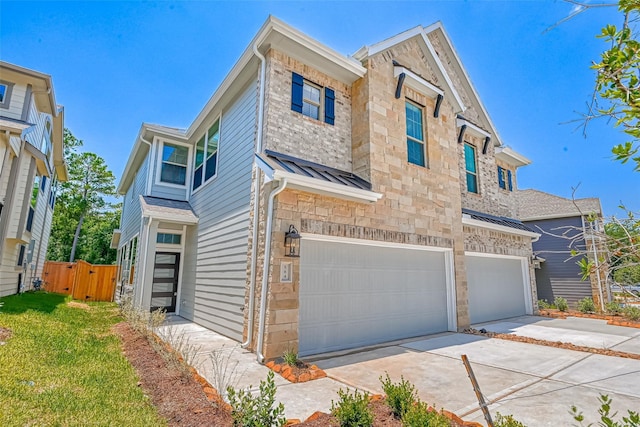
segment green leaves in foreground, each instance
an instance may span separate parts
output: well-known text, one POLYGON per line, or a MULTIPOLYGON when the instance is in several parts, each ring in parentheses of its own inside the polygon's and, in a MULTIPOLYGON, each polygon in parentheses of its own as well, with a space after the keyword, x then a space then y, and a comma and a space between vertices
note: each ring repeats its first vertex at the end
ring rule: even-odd
POLYGON ((137 384, 138 380, 133 369, 122 353, 119 339, 111 331, 111 327, 120 320, 114 303, 91 303, 83 308, 68 306, 70 298, 55 294, 36 292, 1 298, 4 304, 0 317, 0 326, 11 329, 12 335, 0 349, 0 426, 36 425, 41 426, 77 425, 106 426, 122 425, 131 426, 161 426, 166 425, 137 384))

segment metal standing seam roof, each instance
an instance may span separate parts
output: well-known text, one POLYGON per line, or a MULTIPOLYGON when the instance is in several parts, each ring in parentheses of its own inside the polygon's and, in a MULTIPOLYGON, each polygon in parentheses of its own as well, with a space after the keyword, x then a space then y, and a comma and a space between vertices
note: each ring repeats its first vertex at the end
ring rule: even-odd
POLYGON ((468 215, 473 219, 499 225, 521 230, 535 233, 535 230, 532 229, 524 224, 519 220, 506 217, 501 217, 488 214, 467 209, 463 208, 461 213, 468 215))
POLYGON ((177 219, 181 219, 191 221, 197 221, 198 217, 194 212, 189 202, 176 200, 160 198, 151 196, 141 196, 141 205, 143 213, 174 217, 177 219))
POLYGON ((295 174, 343 185, 354 188, 370 191, 372 187, 370 183, 350 172, 344 171, 291 156, 269 150, 265 150, 265 155, 283 170, 295 174))

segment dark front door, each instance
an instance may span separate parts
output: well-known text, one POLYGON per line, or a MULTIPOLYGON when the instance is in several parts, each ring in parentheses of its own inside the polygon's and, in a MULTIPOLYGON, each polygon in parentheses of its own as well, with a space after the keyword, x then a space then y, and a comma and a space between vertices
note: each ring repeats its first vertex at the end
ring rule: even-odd
POLYGON ((172 252, 156 252, 155 258, 152 289, 151 310, 163 309, 167 312, 175 312, 176 306, 178 285, 179 269, 180 254, 172 252))

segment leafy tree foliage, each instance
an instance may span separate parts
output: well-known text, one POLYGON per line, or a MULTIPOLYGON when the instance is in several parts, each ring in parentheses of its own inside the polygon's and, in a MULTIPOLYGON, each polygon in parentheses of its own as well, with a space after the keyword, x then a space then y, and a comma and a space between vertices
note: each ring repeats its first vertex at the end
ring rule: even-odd
POLYGON ((624 18, 620 28, 610 24, 605 26, 598 37, 604 40, 609 46, 608 50, 603 52, 599 62, 593 64, 592 68, 597 69, 596 86, 597 97, 595 97, 589 117, 609 117, 615 120, 615 126, 620 127, 629 139, 626 143, 617 145, 612 149, 615 159, 625 163, 630 160, 635 163, 635 170, 640 172, 640 42, 638 38, 638 33, 634 27, 640 17, 640 0, 619 0, 618 7, 624 18))
POLYGON ((80 152, 83 142, 75 137, 69 130, 65 129, 64 137, 65 147, 65 158, 69 174, 69 181, 58 183, 57 195, 47 259, 59 261, 73 261, 77 258, 96 264, 109 264, 115 262, 117 252, 109 248, 112 231, 118 227, 121 205, 109 203, 107 198, 115 196, 115 177, 101 157, 94 153, 80 152))
POLYGON ((628 211, 626 219, 618 219, 614 218, 605 225, 606 239, 610 255, 610 267, 614 280, 619 283, 626 284, 640 283, 640 220, 632 213, 628 211))

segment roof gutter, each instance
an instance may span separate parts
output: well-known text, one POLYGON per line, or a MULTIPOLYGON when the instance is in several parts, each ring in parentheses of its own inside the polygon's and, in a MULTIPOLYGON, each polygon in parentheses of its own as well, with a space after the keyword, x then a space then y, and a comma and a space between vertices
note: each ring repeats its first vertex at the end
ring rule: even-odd
POLYGON ((266 225, 265 230, 265 248, 263 265, 262 284, 260 304, 258 338, 256 351, 257 357, 257 361, 262 364, 265 360, 265 356, 262 354, 263 348, 266 310, 266 306, 268 291, 270 260, 272 234, 273 212, 273 206, 275 197, 287 187, 287 179, 284 179, 279 186, 272 190, 269 196, 266 225))

